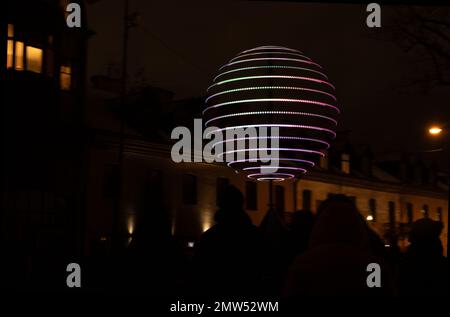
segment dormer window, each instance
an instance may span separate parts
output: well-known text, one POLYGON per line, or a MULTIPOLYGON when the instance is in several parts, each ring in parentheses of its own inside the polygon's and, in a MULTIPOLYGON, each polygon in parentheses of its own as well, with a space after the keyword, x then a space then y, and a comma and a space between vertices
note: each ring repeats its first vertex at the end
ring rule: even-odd
POLYGON ((328 155, 326 155, 320 158, 320 167, 325 170, 328 170, 329 160, 328 155))
POLYGON ((350 172, 350 155, 346 153, 342 153, 344 154, 341 154, 341 171, 347 174, 351 173, 350 172))
POLYGON ((63 90, 70 90, 71 88, 71 76, 72 70, 71 72, 71 67, 68 63, 67 65, 62 65, 60 68, 60 88, 63 90))

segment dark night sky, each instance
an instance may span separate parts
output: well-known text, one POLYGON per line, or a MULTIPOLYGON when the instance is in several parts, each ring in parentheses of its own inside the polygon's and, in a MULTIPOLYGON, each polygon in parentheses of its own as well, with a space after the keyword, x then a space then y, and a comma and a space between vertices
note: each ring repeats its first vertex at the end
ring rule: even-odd
MULTIPOLYGON (((426 93, 416 91, 402 92, 400 88, 407 81, 414 67, 409 60, 409 56, 394 43, 377 39, 384 29, 369 29, 365 23, 366 15, 365 5, 323 4, 310 4, 286 2, 270 2, 212 1, 208 3, 192 1, 160 1, 130 0, 132 12, 137 11, 140 15, 139 26, 130 30, 129 55, 129 74, 133 74, 143 67, 149 84, 173 91, 176 99, 203 96, 217 69, 242 50, 263 45, 279 45, 298 49, 323 66, 331 81, 336 86, 338 99, 343 110, 339 130, 351 129, 353 142, 372 144, 376 152, 388 152, 401 149, 416 151, 427 147, 424 135, 427 124, 437 120, 446 121, 450 119, 449 112, 450 86, 434 89, 426 93)), ((110 0, 88 5, 88 25, 97 33, 89 41, 89 76, 106 73, 108 63, 120 63, 122 26, 122 0, 110 0)), ((391 7, 382 7, 382 24, 388 23, 391 15, 391 7)))

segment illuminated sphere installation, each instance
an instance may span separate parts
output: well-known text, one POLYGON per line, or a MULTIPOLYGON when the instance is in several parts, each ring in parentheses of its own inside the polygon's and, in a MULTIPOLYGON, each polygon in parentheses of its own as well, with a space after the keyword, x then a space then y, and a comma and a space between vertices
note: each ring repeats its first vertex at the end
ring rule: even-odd
MULTIPOLYGON (((233 142, 237 150, 237 137, 226 139, 225 132, 236 127, 244 128, 279 127, 278 150, 279 155, 277 159, 279 167, 276 171, 264 172, 269 164, 261 161, 251 161, 248 154, 244 159, 234 159, 226 163, 237 171, 245 173, 250 179, 279 181, 299 177, 319 162, 320 158, 324 156, 336 134, 337 119, 340 113, 335 96, 335 89, 323 72, 322 67, 298 50, 277 46, 262 46, 241 52, 220 69, 211 86, 207 90, 208 94, 203 114, 205 127, 217 127, 224 137, 222 144, 223 150, 218 155, 227 153, 225 143, 233 142)), ((244 137, 246 146, 244 152, 250 152, 250 139, 255 137, 244 137)), ((272 149, 271 136, 265 136, 267 148, 272 149)), ((260 142, 262 137, 256 137, 260 142)))

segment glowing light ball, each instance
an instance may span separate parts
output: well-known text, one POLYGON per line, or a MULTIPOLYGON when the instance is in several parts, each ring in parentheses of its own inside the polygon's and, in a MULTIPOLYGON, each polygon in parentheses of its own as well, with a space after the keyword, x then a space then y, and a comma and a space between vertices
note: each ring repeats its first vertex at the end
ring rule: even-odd
MULTIPOLYGON (((317 164, 336 135, 337 119, 340 113, 334 93, 335 89, 323 72, 322 67, 298 50, 277 46, 262 46, 241 52, 220 69, 212 84, 207 90, 208 94, 203 114, 206 127, 214 126, 224 131, 237 127, 278 127, 279 131, 278 145, 279 167, 276 172, 264 173, 264 164, 260 161, 251 161, 248 156, 243 159, 229 161, 227 165, 245 174, 250 178, 260 180, 272 180, 279 181, 300 176, 317 164)), ((223 142, 237 142, 237 137, 223 142)), ((266 143, 271 149, 271 142, 266 143)), ((248 146, 245 151, 251 151, 248 146)), ((250 140, 245 140, 248 144, 250 140)))

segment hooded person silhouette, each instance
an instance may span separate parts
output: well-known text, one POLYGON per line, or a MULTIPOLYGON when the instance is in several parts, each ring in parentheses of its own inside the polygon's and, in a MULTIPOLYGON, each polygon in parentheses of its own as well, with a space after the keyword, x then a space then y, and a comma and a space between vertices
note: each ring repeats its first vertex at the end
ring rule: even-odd
POLYGON ((193 282, 197 294, 202 295, 252 295, 260 293, 263 279, 263 253, 264 249, 262 237, 257 227, 253 225, 249 217, 243 209, 244 198, 242 194, 236 187, 229 185, 224 190, 220 204, 215 216, 216 224, 202 234, 199 241, 196 245, 193 261, 195 273, 193 282))
POLYGON ((443 247, 440 238, 443 227, 442 223, 428 218, 423 218, 414 222, 410 233, 409 240, 410 244, 406 253, 404 260, 400 266, 399 279, 399 291, 400 295, 424 296, 443 296, 448 295, 449 291, 448 282, 448 268, 447 259, 443 255, 443 247))
POLYGON ((393 294, 392 280, 389 270, 383 260, 372 255, 370 248, 368 231, 353 202, 344 195, 335 195, 322 203, 318 213, 318 218, 313 228, 307 249, 304 253, 296 257, 290 268, 286 281, 284 292, 286 296, 317 295, 348 295, 393 294), (369 274, 366 267, 371 263, 378 263, 381 268, 381 288, 370 288, 367 284, 367 278, 369 274))

